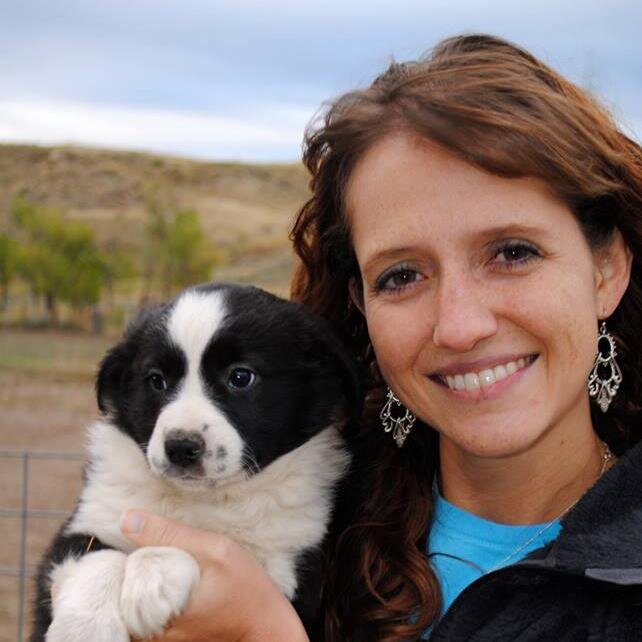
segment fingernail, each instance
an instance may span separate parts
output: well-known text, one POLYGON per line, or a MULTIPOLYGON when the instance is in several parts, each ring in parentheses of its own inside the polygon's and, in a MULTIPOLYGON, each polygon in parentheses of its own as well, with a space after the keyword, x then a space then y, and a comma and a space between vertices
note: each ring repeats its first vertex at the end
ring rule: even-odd
POLYGON ((121 516, 120 525, 121 531, 133 534, 137 534, 141 532, 144 524, 145 519, 143 514, 133 511, 127 511, 121 516))

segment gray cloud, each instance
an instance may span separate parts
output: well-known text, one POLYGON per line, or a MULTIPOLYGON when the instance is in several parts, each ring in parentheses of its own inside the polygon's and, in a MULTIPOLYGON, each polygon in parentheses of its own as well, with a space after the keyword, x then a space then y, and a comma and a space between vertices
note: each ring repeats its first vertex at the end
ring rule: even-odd
MULTIPOLYGON (((83 0, 5 0, 0 28, 0 101, 30 100, 50 104, 165 110, 211 117, 245 120, 249 126, 270 127, 269 118, 284 119, 288 113, 298 114, 289 124, 299 127, 301 113, 313 114, 323 100, 368 81, 394 57, 401 59, 415 57, 440 38, 465 31, 486 31, 517 41, 578 82, 590 85, 639 135, 642 122, 642 45, 638 33, 642 18, 642 6, 633 0, 618 2, 587 0, 565 3, 542 1, 533 3, 424 0, 395 2, 330 0, 324 3, 242 0, 234 2, 179 0, 83 0)), ((299 139, 273 146, 274 159, 295 159, 299 153, 299 139)), ((252 144, 245 140, 236 153, 232 144, 226 144, 224 153, 241 158, 252 157, 252 144)), ((270 158, 270 145, 263 140, 255 157, 270 158)), ((194 153, 192 147, 180 145, 180 139, 174 153, 194 153)), ((282 131, 283 121, 273 124, 274 131, 282 131)), ((148 142, 132 140, 134 147, 148 142)))

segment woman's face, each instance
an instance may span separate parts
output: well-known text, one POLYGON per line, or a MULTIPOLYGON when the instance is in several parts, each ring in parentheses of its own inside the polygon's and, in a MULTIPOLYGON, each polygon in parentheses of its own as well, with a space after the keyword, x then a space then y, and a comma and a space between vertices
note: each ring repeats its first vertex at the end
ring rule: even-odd
POLYGON ((561 438, 579 422, 590 422, 586 381, 595 356, 598 319, 611 313, 622 293, 609 286, 609 257, 592 253, 573 214, 541 182, 533 178, 505 179, 483 172, 428 141, 398 133, 385 138, 365 153, 354 169, 347 187, 346 204, 363 284, 363 309, 381 373, 392 389, 413 412, 464 451, 483 456, 503 456, 525 451, 547 432, 556 429, 561 438))

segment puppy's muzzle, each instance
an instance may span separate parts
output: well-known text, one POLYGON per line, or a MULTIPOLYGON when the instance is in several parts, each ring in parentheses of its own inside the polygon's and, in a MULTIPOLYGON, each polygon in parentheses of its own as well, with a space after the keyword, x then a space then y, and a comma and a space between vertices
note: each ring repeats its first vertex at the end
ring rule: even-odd
POLYGON ((177 430, 169 433, 166 438, 164 447, 167 460, 176 467, 186 469, 198 465, 201 461, 205 452, 205 442, 203 438, 199 433, 177 430))

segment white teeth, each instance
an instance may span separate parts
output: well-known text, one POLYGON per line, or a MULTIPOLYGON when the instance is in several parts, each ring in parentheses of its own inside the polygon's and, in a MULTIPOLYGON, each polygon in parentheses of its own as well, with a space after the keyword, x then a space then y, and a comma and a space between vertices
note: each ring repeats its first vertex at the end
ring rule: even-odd
POLYGON ((456 390, 476 390, 482 387, 489 387, 498 381, 502 380, 527 366, 530 362, 528 358, 521 358, 516 361, 512 361, 505 364, 499 365, 494 368, 485 369, 478 373, 471 373, 451 375, 446 375, 444 378, 449 388, 456 390))
POLYGON ((508 375, 507 368, 502 365, 500 365, 494 368, 494 370, 495 380, 498 381, 503 379, 507 377, 508 375))
POLYGON ((464 376, 465 388, 468 390, 474 390, 479 388, 480 386, 478 375, 474 373, 466 373, 464 376))

